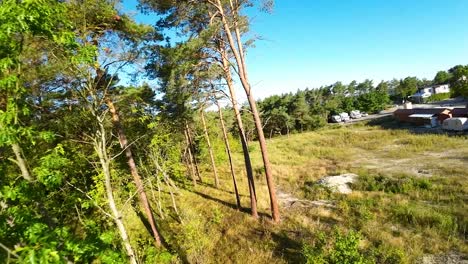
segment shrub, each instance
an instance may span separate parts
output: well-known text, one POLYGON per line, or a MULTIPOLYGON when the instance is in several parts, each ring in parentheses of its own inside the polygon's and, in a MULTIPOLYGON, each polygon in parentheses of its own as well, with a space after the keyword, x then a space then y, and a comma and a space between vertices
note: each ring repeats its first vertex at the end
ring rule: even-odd
POLYGON ((352 264, 367 263, 363 255, 359 249, 359 243, 361 239, 361 235, 353 230, 345 233, 336 229, 333 236, 332 236, 327 239, 325 233, 319 233, 313 246, 306 244, 303 245, 302 253, 305 258, 307 264, 313 264, 326 263, 335 264, 352 264))
POLYGON ((398 178, 393 178, 384 176, 380 174, 376 175, 368 175, 364 174, 359 177, 358 181, 354 184, 354 188, 359 190, 368 191, 380 191, 397 194, 398 193, 407 194, 414 190, 429 190, 432 188, 432 184, 429 179, 423 178, 416 178, 409 176, 404 175, 398 178))
POLYGON ((305 182, 304 186, 302 189, 304 193, 305 198, 306 198, 310 200, 316 200, 329 199, 332 197, 333 193, 331 189, 326 187, 327 186, 320 185, 313 182, 305 182))
POLYGON ((429 97, 426 99, 424 99, 424 102, 434 102, 441 101, 447 99, 448 99, 452 96, 451 95, 450 93, 441 93, 439 94, 434 94, 429 97))
POLYGON ((395 264, 406 263, 408 262, 404 253, 401 249, 395 248, 388 245, 387 243, 379 242, 381 244, 377 246, 370 249, 370 254, 375 261, 375 263, 384 264, 395 264))
POLYGON ((370 220, 375 219, 375 215, 372 210, 379 204, 376 200, 370 198, 368 199, 347 199, 345 198, 339 202, 338 207, 340 214, 347 218, 347 223, 351 226, 355 228, 361 228, 370 220))
POLYGON ((326 119, 321 116, 315 115, 311 117, 311 121, 309 127, 311 130, 315 130, 323 127, 327 125, 327 123, 326 119))

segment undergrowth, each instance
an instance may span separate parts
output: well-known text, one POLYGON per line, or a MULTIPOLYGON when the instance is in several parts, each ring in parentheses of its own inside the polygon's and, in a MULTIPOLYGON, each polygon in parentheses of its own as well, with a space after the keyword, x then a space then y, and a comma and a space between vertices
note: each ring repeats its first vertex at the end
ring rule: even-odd
POLYGON ((269 200, 259 148, 255 141, 249 145, 252 152, 252 164, 255 170, 260 220, 254 220, 249 215, 248 191, 240 149, 234 150, 234 159, 243 209, 236 210, 228 166, 221 158, 217 159, 220 173, 221 189, 212 188, 209 168, 204 171, 206 184, 195 187, 187 187, 178 198, 182 222, 175 221, 176 217, 166 217, 162 223, 165 239, 174 247, 167 253, 154 253, 150 261, 173 262, 176 255, 177 262, 206 263, 416 263, 425 254, 444 254, 451 251, 468 254, 467 238, 468 220, 468 164, 460 162, 468 151, 467 137, 459 136, 413 134, 406 130, 388 129, 360 124, 354 126, 325 128, 312 132, 274 138, 268 141, 275 182, 279 189, 301 199, 328 201, 331 207, 281 207, 282 220, 280 224, 272 224, 269 220, 269 200), (338 194, 327 188, 316 184, 318 179, 328 175, 334 175, 351 172, 359 175, 358 180, 350 186, 354 192, 348 195, 338 194), (428 172, 426 178, 415 174, 420 169, 428 172), (378 164, 374 168, 368 164, 378 164))

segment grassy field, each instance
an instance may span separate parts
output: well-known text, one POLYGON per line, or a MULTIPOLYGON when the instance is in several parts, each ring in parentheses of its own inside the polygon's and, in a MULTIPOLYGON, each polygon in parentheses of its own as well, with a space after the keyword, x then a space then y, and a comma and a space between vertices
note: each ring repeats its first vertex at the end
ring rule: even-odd
MULTIPOLYGON (((363 124, 343 127, 339 126, 325 128, 318 131, 275 138, 268 141, 272 165, 278 191, 300 199, 325 200, 325 206, 281 206, 282 222, 276 225, 269 221, 269 202, 257 142, 250 143, 256 176, 259 210, 262 214, 260 221, 252 220, 246 210, 236 210, 234 197, 227 164, 219 164, 222 181, 221 189, 212 188, 211 176, 208 166, 203 171, 205 183, 194 188, 187 184, 177 197, 180 211, 180 220, 173 215, 162 220, 163 235, 180 261, 195 263, 409 263, 416 263, 422 256, 452 254, 468 256, 467 234, 468 222, 468 137, 424 134, 413 134, 405 130, 389 129, 363 124), (360 179, 352 185, 353 193, 348 195, 334 193, 314 183, 322 177, 343 173, 357 173, 360 179)), ((235 158, 241 190, 243 207, 248 205, 248 195, 241 154, 237 152, 235 158)), ((160 260, 175 260, 170 256, 157 256, 160 260)))

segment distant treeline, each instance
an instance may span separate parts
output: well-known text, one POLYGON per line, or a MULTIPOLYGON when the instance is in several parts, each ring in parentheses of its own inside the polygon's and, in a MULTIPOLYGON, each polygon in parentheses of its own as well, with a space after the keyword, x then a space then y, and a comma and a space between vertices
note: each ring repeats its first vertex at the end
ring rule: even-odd
MULTIPOLYGON (((293 132, 298 132, 316 129, 325 125, 331 116, 343 112, 349 112, 353 110, 358 110, 369 113, 377 113, 393 103, 400 103, 416 92, 420 88, 433 85, 450 83, 452 96, 467 96, 468 84, 467 80, 468 72, 468 66, 458 65, 446 71, 439 71, 433 80, 421 79, 414 77, 408 77, 399 80, 383 81, 375 85, 372 80, 367 79, 360 83, 353 81, 347 85, 340 82, 314 89, 299 90, 295 93, 290 93, 270 96, 258 102, 262 117, 265 134, 269 136, 280 134, 284 135, 293 132)), ((245 107, 243 113, 248 112, 248 107, 245 107)), ((249 120, 244 121, 249 125, 249 120)))

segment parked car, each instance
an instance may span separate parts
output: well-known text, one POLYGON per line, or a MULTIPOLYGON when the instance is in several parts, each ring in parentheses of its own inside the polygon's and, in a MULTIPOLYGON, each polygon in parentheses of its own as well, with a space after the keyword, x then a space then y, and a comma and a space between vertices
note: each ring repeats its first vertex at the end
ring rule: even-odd
POLYGON ((359 110, 352 110, 350 113, 350 117, 353 119, 357 119, 362 117, 362 116, 359 110))
POLYGON ((344 122, 349 121, 350 119, 349 115, 347 114, 349 113, 343 112, 339 114, 341 118, 341 121, 344 122))
POLYGON ((362 112, 361 115, 363 117, 365 117, 369 115, 365 112, 362 112))
POLYGON ((331 122, 335 123, 339 123, 342 122, 341 116, 339 115, 335 115, 331 116, 331 122))

